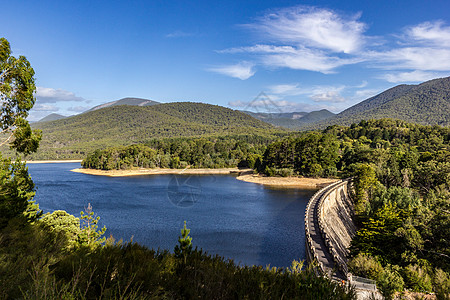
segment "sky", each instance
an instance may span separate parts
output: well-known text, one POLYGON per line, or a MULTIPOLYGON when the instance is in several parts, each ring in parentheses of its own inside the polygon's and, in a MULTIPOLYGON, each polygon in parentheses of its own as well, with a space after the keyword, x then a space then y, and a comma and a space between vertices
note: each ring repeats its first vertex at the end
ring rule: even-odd
POLYGON ((137 97, 163 102, 187 101, 208 103, 232 108, 259 111, 308 111, 327 109, 336 113, 394 86, 401 84, 416 84, 432 79, 450 76, 450 0, 399 0, 279 1, 211 1, 83 1, 19 1, 1 0, 2 16, 0 35, 10 42, 14 56, 25 55, 36 72, 36 102, 28 120, 35 121, 51 113, 66 115, 77 114, 97 105, 127 97, 137 97))

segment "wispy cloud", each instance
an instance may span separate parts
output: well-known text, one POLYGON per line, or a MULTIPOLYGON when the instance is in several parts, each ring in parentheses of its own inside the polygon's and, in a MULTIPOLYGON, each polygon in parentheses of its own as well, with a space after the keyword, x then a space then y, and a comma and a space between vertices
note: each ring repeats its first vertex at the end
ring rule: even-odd
POLYGON ((228 76, 236 78, 243 80, 245 80, 251 77, 255 74, 254 64, 250 62, 244 61, 237 64, 232 65, 220 66, 209 68, 207 70, 228 76))
POLYGON ((78 113, 83 112, 89 109, 91 107, 85 106, 73 106, 68 108, 67 107, 67 111, 75 112, 78 113))
POLYGON ((44 111, 46 112, 53 111, 51 112, 60 110, 59 109, 59 108, 53 105, 45 104, 36 103, 33 108, 33 110, 38 111, 44 111))
MULTIPOLYGON (((391 71, 384 76, 378 77, 391 82, 412 81, 430 79, 430 74, 450 71, 450 27, 443 20, 431 21, 408 26, 402 29, 400 33, 389 35, 385 37, 375 37, 366 35, 368 25, 361 21, 361 14, 346 15, 330 9, 307 6, 296 6, 269 11, 249 24, 241 25, 245 28, 253 30, 259 37, 260 43, 254 45, 228 48, 216 52, 224 54, 231 54, 248 55, 247 61, 252 61, 252 66, 248 74, 254 75, 254 66, 260 66, 268 69, 279 68, 285 68, 318 72, 325 74, 337 73, 342 66, 360 64, 362 68, 376 68, 391 71)), ((224 72, 234 73, 225 68, 224 72)), ((241 76, 233 76, 242 80, 241 76)))
POLYGON ((332 10, 306 6, 296 6, 272 11, 258 19, 255 23, 245 25, 248 27, 254 29, 275 41, 286 43, 330 50, 334 52, 351 53, 359 50, 364 43, 364 38, 363 33, 367 26, 358 20, 361 14, 357 14, 347 17, 338 14, 332 10))
POLYGON ((195 34, 191 32, 187 32, 179 30, 176 30, 176 31, 169 33, 164 36, 167 38, 179 38, 190 37, 195 36, 195 34))
POLYGON ((425 22, 405 29, 407 40, 411 39, 418 42, 422 42, 429 45, 430 43, 439 47, 450 47, 450 26, 445 26, 444 22, 440 20, 436 21, 430 22, 425 22))
POLYGON ((341 94, 337 91, 328 91, 326 92, 320 93, 312 95, 311 98, 312 99, 316 102, 344 102, 346 99, 340 95, 341 94))
POLYGON ((64 101, 76 101, 74 102, 86 101, 84 98, 76 96, 73 92, 68 91, 60 89, 56 89, 43 87, 37 87, 35 96, 40 103, 54 103, 64 101))
POLYGON ((366 54, 368 59, 373 62, 375 67, 387 70, 397 70, 401 69, 406 70, 439 71, 450 71, 450 49, 441 48, 419 47, 405 47, 403 48, 394 49, 384 52, 367 52, 366 54))
POLYGON ((403 72, 389 73, 382 76, 380 78, 392 83, 407 82, 421 82, 433 79, 439 77, 439 74, 434 72, 427 72, 416 70, 417 71, 407 72, 403 72))

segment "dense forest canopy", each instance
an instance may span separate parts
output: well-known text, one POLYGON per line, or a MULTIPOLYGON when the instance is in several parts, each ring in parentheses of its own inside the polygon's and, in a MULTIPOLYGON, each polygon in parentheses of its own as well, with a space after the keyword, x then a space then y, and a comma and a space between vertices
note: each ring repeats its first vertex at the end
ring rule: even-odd
POLYGON ((127 146, 131 144, 146 143, 156 138, 201 137, 208 138, 214 136, 253 134, 263 136, 278 136, 286 133, 286 130, 279 128, 256 119, 244 113, 215 105, 187 102, 157 104, 150 106, 135 106, 127 105, 113 106, 95 110, 71 117, 53 121, 33 124, 33 128, 42 130, 44 134, 39 150, 29 158, 32 159, 82 159, 89 153, 97 149, 103 149, 109 147, 127 146))

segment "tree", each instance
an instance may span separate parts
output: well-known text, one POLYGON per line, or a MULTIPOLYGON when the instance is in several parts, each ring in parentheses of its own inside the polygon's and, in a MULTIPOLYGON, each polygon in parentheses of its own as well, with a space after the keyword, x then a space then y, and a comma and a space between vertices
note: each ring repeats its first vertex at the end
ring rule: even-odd
POLYGON ((27 59, 23 56, 16 58, 12 56, 9 42, 4 38, 0 38, 0 100, 1 104, 0 117, 0 126, 2 133, 5 137, 0 144, 0 146, 5 144, 10 143, 12 148, 21 153, 28 154, 37 150, 41 136, 41 132, 37 130, 32 131, 26 118, 30 109, 32 108, 35 102, 35 98, 33 94, 36 88, 35 86, 34 71, 27 59))
MULTIPOLYGON (((37 150, 41 136, 40 131, 32 131, 26 117, 36 101, 33 95, 35 88, 34 71, 27 59, 23 56, 16 58, 12 56, 9 42, 4 38, 0 38, 0 124, 1 136, 0 146, 9 143, 10 147, 18 152, 26 155, 37 150)), ((5 227, 10 219, 23 216, 27 221, 32 222, 42 214, 37 204, 32 201, 34 194, 34 184, 29 175, 25 164, 21 162, 19 157, 13 164, 9 158, 4 158, 0 157, 0 229, 5 227)))
POLYGON ((187 256, 192 252, 192 237, 189 236, 190 231, 191 230, 186 227, 186 221, 184 221, 184 226, 181 230, 181 235, 178 240, 179 244, 175 246, 174 253, 175 251, 175 256, 179 258, 183 258, 184 263, 186 263, 187 256))
POLYGON ((69 249, 75 246, 77 241, 78 236, 80 233, 80 219, 62 210, 57 210, 52 213, 47 213, 39 220, 44 224, 52 231, 56 233, 64 235, 67 239, 67 245, 64 246, 69 249))
POLYGON ((89 207, 85 208, 85 212, 81 211, 80 213, 81 217, 81 230, 78 236, 78 245, 92 249, 96 248, 100 245, 105 242, 106 238, 103 236, 106 230, 105 225, 100 231, 98 228, 98 223, 100 219, 99 215, 96 217, 89 202, 87 206, 89 207))

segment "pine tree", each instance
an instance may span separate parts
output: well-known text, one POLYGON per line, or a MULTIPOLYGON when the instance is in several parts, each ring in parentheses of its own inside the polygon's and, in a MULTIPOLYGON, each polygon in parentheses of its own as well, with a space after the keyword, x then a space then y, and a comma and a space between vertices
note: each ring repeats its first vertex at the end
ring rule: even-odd
POLYGON ((181 230, 181 235, 178 239, 179 245, 176 245, 174 250, 176 258, 183 258, 184 263, 186 264, 186 260, 188 255, 191 253, 192 249, 192 237, 189 236, 190 231, 191 230, 186 227, 186 221, 184 221, 184 226, 181 230))
POLYGON ((100 219, 100 216, 95 217, 91 206, 89 202, 87 206, 89 207, 85 208, 85 212, 82 211, 80 212, 82 225, 81 226, 81 231, 78 237, 78 245, 94 249, 98 246, 105 242, 106 237, 102 237, 106 230, 105 226, 100 230, 98 230, 98 223, 100 219))

